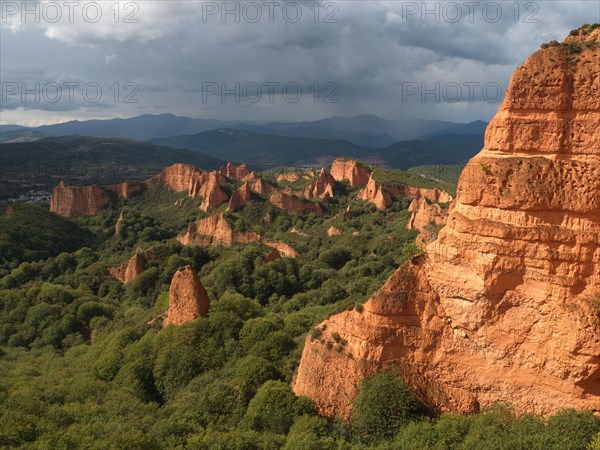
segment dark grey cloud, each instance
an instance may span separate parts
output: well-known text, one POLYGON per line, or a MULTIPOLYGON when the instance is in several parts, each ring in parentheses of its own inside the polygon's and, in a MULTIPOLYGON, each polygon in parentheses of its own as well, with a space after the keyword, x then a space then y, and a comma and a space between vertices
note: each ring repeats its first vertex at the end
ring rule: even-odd
MULTIPOLYGON (((124 117, 144 113, 171 113, 195 117, 255 120, 311 120, 333 115, 376 114, 387 118, 418 117, 460 121, 491 118, 502 98, 486 98, 482 87, 493 85, 506 90, 512 71, 544 41, 564 38, 569 30, 587 22, 600 21, 600 1, 479 2, 471 15, 466 2, 342 1, 321 1, 317 17, 313 2, 280 1, 269 18, 268 4, 258 1, 263 16, 255 24, 248 2, 226 2, 230 10, 239 4, 239 21, 232 13, 223 18, 220 13, 225 2, 186 2, 135 1, 134 23, 125 23, 128 2, 119 2, 120 18, 115 24, 110 2, 101 2, 103 17, 94 24, 76 13, 72 24, 66 18, 56 23, 20 19, 17 15, 2 18, 0 48, 2 81, 52 83, 72 81, 102 85, 103 99, 93 104, 80 95, 69 103, 31 102, 14 96, 1 103, 1 123, 38 123, 87 118, 124 117), (228 90, 240 85, 242 98, 237 102, 235 96, 205 95, 207 89, 223 83, 228 90), (282 87, 290 83, 302 86, 302 97, 294 102, 282 95, 282 87), (122 88, 132 82, 139 90, 133 98, 138 102, 125 102, 122 88), (485 6, 494 3, 499 6, 502 17, 493 22, 494 16, 481 14, 485 6), (262 86, 261 102, 253 102, 242 94, 253 96, 253 86, 262 86), (462 9, 460 21, 452 13, 454 3, 462 9), (303 16, 294 22, 294 12, 299 7, 303 16), (109 86, 120 86, 117 100, 109 86), (335 95, 323 86, 333 82, 335 95), (439 94, 421 95, 432 88, 439 94), (418 94, 406 94, 417 85, 418 94), (463 90, 457 101, 456 86, 463 90), (422 15, 437 8, 439 12, 422 15), (272 86, 272 99, 267 86, 272 86)), ((37 2, 42 9, 49 2, 37 2)))

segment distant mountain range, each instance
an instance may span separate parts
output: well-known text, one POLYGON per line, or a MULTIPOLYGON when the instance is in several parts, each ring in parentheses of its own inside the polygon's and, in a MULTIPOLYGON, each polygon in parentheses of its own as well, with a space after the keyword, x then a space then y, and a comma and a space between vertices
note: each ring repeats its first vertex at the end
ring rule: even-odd
POLYGON ((211 119, 195 119, 168 114, 154 115, 148 114, 125 119, 74 121, 57 124, 28 128, 17 125, 8 125, 0 126, 0 141, 6 142, 20 137, 19 132, 26 133, 32 130, 52 136, 81 135, 96 137, 118 137, 142 140, 192 134, 224 128, 232 128, 265 135, 320 139, 345 140, 364 148, 383 148, 399 141, 418 139, 437 133, 450 132, 454 134, 462 127, 473 130, 471 134, 478 134, 481 128, 485 129, 485 122, 474 122, 467 124, 433 120, 412 119, 391 121, 374 115, 363 115, 342 117, 338 116, 314 121, 296 122, 275 122, 263 123, 243 121, 226 121, 211 119), (15 132, 10 139, 1 137, 8 132, 15 132))
POLYGON ((457 132, 456 134, 449 132, 439 137, 432 135, 419 139, 402 141, 377 149, 364 148, 345 140, 339 140, 304 138, 258 134, 244 130, 230 129, 217 129, 196 134, 154 139, 150 142, 160 145, 202 152, 214 158, 266 165, 327 164, 336 157, 344 156, 356 158, 380 165, 396 168, 407 168, 415 165, 434 164, 463 164, 481 149, 483 142, 483 135, 457 132))
POLYGON ((226 162, 199 152, 156 145, 146 142, 117 138, 101 138, 82 136, 66 136, 45 138, 32 142, 6 143, 0 145, 1 182, 15 182, 29 184, 52 184, 62 180, 72 184, 100 183, 105 184, 131 180, 143 180, 158 173, 165 167, 178 162, 189 163, 206 170, 214 170, 226 162))
POLYGON ((48 134, 38 131, 34 129, 16 129, 18 130, 6 131, 0 131, 0 143, 8 143, 31 142, 35 141, 52 136, 48 134))
POLYGON ((163 113, 163 115, 145 115, 127 119, 77 121, 31 128, 9 125, 0 127, 0 163, 5 165, 24 164, 99 165, 105 169, 127 171, 131 179, 140 178, 151 172, 177 161, 213 168, 224 161, 245 162, 258 168, 281 165, 328 165, 335 157, 345 156, 363 160, 377 165, 404 169, 419 165, 444 164, 463 164, 482 148, 486 123, 479 121, 466 124, 429 120, 410 120, 394 122, 371 115, 348 117, 334 117, 317 121, 292 123, 274 122, 264 124, 241 122, 226 122, 230 126, 223 127, 224 121, 185 118, 163 113))

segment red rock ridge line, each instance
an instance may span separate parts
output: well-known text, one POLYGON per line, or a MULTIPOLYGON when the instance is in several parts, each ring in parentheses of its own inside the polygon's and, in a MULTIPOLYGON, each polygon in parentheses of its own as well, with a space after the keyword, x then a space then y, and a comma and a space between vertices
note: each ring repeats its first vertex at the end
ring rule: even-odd
POLYGON ((359 191, 358 198, 373 204, 380 210, 385 210, 392 204, 393 198, 406 197, 411 197, 415 199, 425 198, 431 202, 442 203, 448 203, 453 200, 452 196, 446 192, 437 188, 430 189, 424 188, 418 188, 406 185, 387 183, 377 183, 371 175, 365 187, 359 191))
POLYGON ((256 233, 251 231, 243 232, 235 230, 231 224, 227 221, 222 212, 216 214, 206 218, 197 220, 189 225, 186 231, 183 235, 178 236, 178 241, 184 245, 208 245, 219 244, 227 246, 231 246, 235 243, 241 243, 245 244, 259 241, 261 237, 256 233))
MULTIPOLYGON (((217 172, 203 172, 194 166, 189 164, 178 163, 164 169, 161 173, 144 182, 125 182, 120 184, 104 186, 95 185, 87 186, 67 186, 63 181, 56 186, 52 194, 50 210, 65 217, 72 217, 80 215, 97 214, 115 201, 117 197, 128 199, 142 192, 148 188, 161 184, 177 192, 187 191, 191 197, 202 196, 201 210, 208 211, 217 208, 228 200, 228 196, 220 187, 224 178, 217 172)), ((249 177, 247 166, 243 165, 234 169, 239 176, 249 177)))
MULTIPOLYGON (((190 224, 185 232, 177 237, 178 241, 184 245, 223 245, 229 247, 238 244, 261 243, 278 251, 279 257, 285 257, 294 258, 299 255, 294 248, 284 242, 263 238, 258 234, 252 231, 241 232, 234 229, 221 212, 204 219, 200 219, 190 224)), ((274 253, 270 256, 274 258, 274 253)))

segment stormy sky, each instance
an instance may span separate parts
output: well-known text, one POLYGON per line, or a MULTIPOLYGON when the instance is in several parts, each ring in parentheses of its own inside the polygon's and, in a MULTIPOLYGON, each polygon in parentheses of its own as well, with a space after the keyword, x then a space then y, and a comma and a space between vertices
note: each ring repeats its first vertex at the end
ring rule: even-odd
POLYGON ((392 119, 415 117, 458 121, 489 120, 497 109, 512 72, 543 42, 563 39, 569 31, 585 23, 600 22, 600 0, 564 1, 317 1, 169 1, 27 2, 2 0, 0 71, 2 93, 0 123, 34 125, 77 119, 108 118, 163 113, 224 120, 285 121, 314 120, 335 115, 373 114, 392 119))

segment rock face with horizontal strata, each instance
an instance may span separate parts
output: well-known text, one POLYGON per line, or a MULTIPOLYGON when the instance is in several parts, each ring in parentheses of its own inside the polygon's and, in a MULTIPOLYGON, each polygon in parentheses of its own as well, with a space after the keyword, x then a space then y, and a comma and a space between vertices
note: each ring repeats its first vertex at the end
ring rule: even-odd
POLYGON ((169 292, 169 305, 163 325, 179 325, 197 318, 206 316, 208 312, 210 302, 207 293, 200 280, 197 273, 191 267, 187 266, 177 271, 172 279, 169 292))
POLYGON ((459 182, 456 203, 437 241, 429 245, 426 255, 401 267, 360 311, 349 311, 330 317, 319 340, 308 337, 294 385, 295 394, 313 397, 320 411, 329 417, 350 415, 351 403, 361 379, 383 366, 398 366, 409 384, 433 411, 472 412, 498 401, 510 401, 518 412, 533 412, 546 415, 567 407, 600 411, 600 320, 590 301, 600 293, 600 58, 599 47, 587 46, 585 42, 600 41, 600 28, 590 34, 567 39, 584 43, 575 65, 565 46, 551 46, 535 53, 514 73, 505 100, 487 129, 484 148, 466 167, 459 182), (349 343, 341 352, 327 348, 334 332, 349 343))

